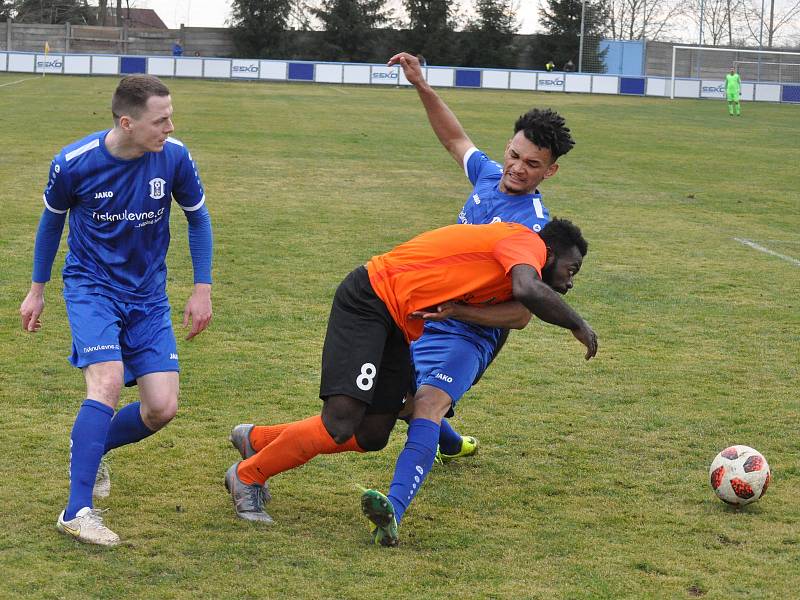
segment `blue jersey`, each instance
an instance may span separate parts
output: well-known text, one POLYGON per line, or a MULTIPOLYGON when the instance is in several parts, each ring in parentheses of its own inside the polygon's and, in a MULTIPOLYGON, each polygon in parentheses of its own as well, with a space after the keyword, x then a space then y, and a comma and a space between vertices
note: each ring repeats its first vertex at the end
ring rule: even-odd
POLYGON ((148 152, 136 159, 124 160, 111 155, 105 145, 107 130, 94 133, 64 148, 53 160, 44 197, 46 209, 61 214, 69 211, 68 251, 63 272, 65 293, 95 292, 128 302, 156 302, 166 299, 166 268, 165 259, 170 240, 169 221, 171 201, 173 197, 185 211, 197 211, 205 202, 204 191, 191 155, 180 141, 169 137, 161 152, 148 152))
MULTIPOLYGON (((474 187, 470 196, 458 216, 458 222, 465 224, 485 224, 499 222, 511 222, 523 224, 538 233, 550 220, 549 212, 542 203, 541 195, 537 190, 534 194, 518 195, 511 195, 501 192, 498 187, 503 173, 502 166, 474 147, 464 155, 464 167, 467 176, 474 187)), ((492 352, 498 341, 501 330, 494 328, 485 327, 451 319, 439 322, 427 321, 424 329, 472 337, 477 336, 490 343, 492 352)))

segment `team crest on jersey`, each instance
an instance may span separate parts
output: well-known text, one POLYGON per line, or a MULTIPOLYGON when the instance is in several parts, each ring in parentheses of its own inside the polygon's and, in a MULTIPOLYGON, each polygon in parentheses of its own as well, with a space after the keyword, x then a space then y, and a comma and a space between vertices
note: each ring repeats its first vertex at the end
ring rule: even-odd
POLYGON ((165 196, 165 185, 166 181, 161 178, 154 178, 149 181, 150 191, 150 197, 155 200, 159 200, 165 196))

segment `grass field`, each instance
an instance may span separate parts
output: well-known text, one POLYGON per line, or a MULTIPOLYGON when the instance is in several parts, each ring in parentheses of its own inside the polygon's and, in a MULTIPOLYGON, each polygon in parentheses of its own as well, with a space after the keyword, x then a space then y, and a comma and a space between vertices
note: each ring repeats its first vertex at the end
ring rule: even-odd
MULTIPOLYGON (((552 106, 567 118, 578 144, 542 189, 551 212, 581 224, 591 249, 569 299, 600 336, 600 353, 587 364, 581 346, 565 331, 536 322, 514 335, 483 381, 462 400, 453 424, 482 441, 476 457, 435 469, 402 523, 400 548, 371 547, 356 485, 387 488, 406 427, 399 426, 386 451, 369 455, 324 456, 272 480, 271 528, 236 520, 221 480, 236 456, 226 437, 239 422, 281 423, 318 412, 319 359, 332 294, 343 276, 358 264, 419 232, 452 223, 471 189, 461 170, 437 143, 413 90, 171 80, 178 138, 187 143, 200 167, 215 233, 214 319, 210 330, 191 342, 178 341, 182 367, 181 413, 167 429, 135 446, 111 454, 114 485, 106 521, 126 542, 112 551, 78 545, 57 533, 54 524, 67 496, 68 433, 84 391, 82 376, 66 362, 70 339, 60 289, 65 240, 55 265, 40 334, 20 331, 17 311, 29 285, 32 251, 50 159, 65 144, 110 125, 109 103, 115 79, 53 76, 0 87, 0 413, 1 597, 66 598, 773 598, 795 598, 800 584, 800 470, 798 381, 800 376, 800 110, 797 106, 745 103, 741 119, 728 118, 723 102, 455 90, 441 92, 478 146, 499 159, 515 118, 531 106, 552 106), (708 465, 719 450, 737 442, 763 451, 773 468, 774 482, 763 501, 737 512, 716 500, 708 485, 708 465), (735 240, 748 239, 784 257, 756 250, 735 240)), ((176 328, 192 286, 184 217, 174 209, 169 284, 176 328)), ((17 74, 1 74, 0 86, 22 78, 17 74)))

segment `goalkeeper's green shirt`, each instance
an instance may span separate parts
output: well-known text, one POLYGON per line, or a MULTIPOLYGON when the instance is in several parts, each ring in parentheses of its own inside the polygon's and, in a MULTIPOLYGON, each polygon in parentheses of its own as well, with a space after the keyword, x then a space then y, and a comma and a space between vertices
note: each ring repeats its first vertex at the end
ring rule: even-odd
POLYGON ((730 74, 726 74, 725 80, 726 82, 726 93, 738 93, 740 90, 740 77, 738 73, 730 74))

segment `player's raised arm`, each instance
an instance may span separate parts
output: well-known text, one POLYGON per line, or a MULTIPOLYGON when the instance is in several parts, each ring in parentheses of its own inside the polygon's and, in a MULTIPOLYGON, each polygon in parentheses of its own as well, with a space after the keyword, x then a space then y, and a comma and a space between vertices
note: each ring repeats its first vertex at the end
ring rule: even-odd
POLYGON ((428 84, 424 77, 419 60, 409 53, 404 52, 392 56, 388 62, 388 66, 400 65, 408 81, 415 87, 422 102, 433 130, 439 140, 459 165, 463 167, 463 158, 467 151, 474 146, 454 114, 444 102, 428 84))
MULTIPOLYGON (((598 346, 596 334, 585 320, 564 301, 555 290, 541 280, 533 267, 525 264, 520 264, 513 267, 511 271, 513 296, 541 320, 570 330, 577 339, 586 346, 587 350, 585 357, 587 360, 596 355, 598 346)), ((566 289, 561 293, 566 293, 566 289)))

